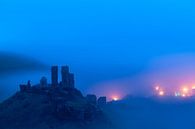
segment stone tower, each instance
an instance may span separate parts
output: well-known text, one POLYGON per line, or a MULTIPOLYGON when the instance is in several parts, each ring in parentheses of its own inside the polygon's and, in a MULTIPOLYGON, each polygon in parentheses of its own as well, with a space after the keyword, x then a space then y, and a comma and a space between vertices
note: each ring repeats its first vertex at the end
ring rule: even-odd
POLYGON ((74 74, 70 73, 69 76, 69 84, 71 88, 74 88, 75 86, 74 74))
POLYGON ((64 87, 69 87, 69 67, 67 66, 62 66, 61 69, 62 85, 64 87))
POLYGON ((51 77, 52 83, 52 87, 57 87, 58 85, 58 66, 52 66, 51 71, 51 77))
POLYGON ((69 71, 69 67, 67 66, 62 66, 61 69, 62 82, 62 86, 68 88, 74 88, 74 74, 70 73, 69 71))

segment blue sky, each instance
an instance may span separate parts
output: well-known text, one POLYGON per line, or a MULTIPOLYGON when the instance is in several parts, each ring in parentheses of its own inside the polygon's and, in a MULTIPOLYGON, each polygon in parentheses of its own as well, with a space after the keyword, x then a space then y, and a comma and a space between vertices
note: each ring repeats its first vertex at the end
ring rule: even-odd
POLYGON ((134 1, 130 0, 71 0, 67 1, 61 0, 57 0, 53 1, 49 0, 0 0, 0 51, 12 52, 35 58, 49 65, 56 64, 69 64, 80 79, 84 76, 86 81, 90 82, 89 85, 106 80, 120 78, 132 75, 136 72, 142 70, 154 60, 164 56, 183 54, 194 54, 195 48, 195 2, 191 0, 138 0, 134 1))

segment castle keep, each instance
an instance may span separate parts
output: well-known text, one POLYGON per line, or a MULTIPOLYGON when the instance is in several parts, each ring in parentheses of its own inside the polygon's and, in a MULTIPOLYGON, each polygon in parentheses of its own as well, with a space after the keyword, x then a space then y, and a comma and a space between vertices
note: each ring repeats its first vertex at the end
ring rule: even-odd
POLYGON ((65 88, 74 88, 75 86, 74 87, 75 83, 74 78, 74 74, 69 72, 69 67, 67 66, 62 66, 61 69, 61 77, 62 79, 60 83, 58 83, 58 66, 52 66, 51 70, 52 74, 51 72, 52 87, 56 87, 60 85, 61 86, 65 88))
MULTIPOLYGON (((47 79, 48 78, 44 77, 41 78, 39 87, 42 88, 49 88, 47 87, 55 88, 59 87, 64 88, 75 88, 75 84, 74 75, 73 73, 70 73, 69 68, 68 66, 62 66, 61 69, 61 77, 62 79, 59 83, 58 79, 59 80, 58 72, 59 70, 58 66, 52 66, 51 69, 51 85, 47 84, 47 79)), ((24 84, 20 85, 20 91, 27 91, 32 90, 32 88, 30 82, 29 80, 27 84, 24 84)), ((34 88, 35 90, 35 87, 34 88)))

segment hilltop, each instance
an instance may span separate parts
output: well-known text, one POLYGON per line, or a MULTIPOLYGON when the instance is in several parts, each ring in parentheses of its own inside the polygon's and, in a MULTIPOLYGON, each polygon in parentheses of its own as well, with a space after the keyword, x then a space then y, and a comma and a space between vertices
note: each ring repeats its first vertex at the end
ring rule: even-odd
POLYGON ((23 92, 18 92, 10 98, 0 104, 0 121, 1 129, 27 129, 25 128, 32 129, 49 129, 74 128, 80 128, 78 129, 87 128, 95 128, 94 124, 97 125, 109 127, 109 123, 101 110, 96 106, 87 102, 87 101, 78 90, 74 89, 70 90, 66 89, 62 91, 55 90, 57 91, 49 91, 51 92, 55 92, 55 96, 57 96, 56 100, 51 100, 52 96, 48 93, 46 94, 42 93, 42 94, 23 92), (61 97, 60 101, 64 101, 63 103, 57 101, 61 97))
POLYGON ((102 127, 103 128, 110 128, 110 124, 107 119, 105 114, 101 107, 106 104, 106 97, 100 97, 97 101, 97 97, 94 95, 87 95, 85 98, 79 90, 75 88, 74 74, 70 73, 68 65, 61 68, 62 81, 58 82, 58 67, 54 65, 51 69, 51 84, 48 84, 47 79, 48 78, 42 77, 39 84, 31 86, 30 80, 27 84, 20 85, 20 91, 2 103, 0 105, 0 123, 1 129, 62 129, 66 128, 77 129, 89 129, 93 128, 93 129, 102 127))

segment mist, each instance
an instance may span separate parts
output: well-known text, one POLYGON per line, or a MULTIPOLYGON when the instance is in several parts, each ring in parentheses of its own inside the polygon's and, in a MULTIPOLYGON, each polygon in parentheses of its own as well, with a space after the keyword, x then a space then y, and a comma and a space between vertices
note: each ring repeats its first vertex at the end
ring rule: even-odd
POLYGON ((154 95, 154 87, 158 85, 162 86, 163 88, 167 90, 168 93, 173 92, 177 89, 179 89, 183 86, 188 86, 192 87, 195 83, 195 72, 194 68, 195 64, 195 55, 193 54, 176 54, 172 55, 166 56, 157 57, 159 58, 153 60, 147 64, 146 65, 143 69, 129 76, 124 77, 120 78, 103 81, 94 85, 89 88, 89 92, 92 92, 97 94, 101 96, 102 95, 107 95, 111 100, 113 95, 114 96, 118 96, 122 99, 124 97, 128 95, 139 96, 150 96, 154 95))
POLYGON ((18 91, 19 85, 21 83, 25 83, 32 78, 32 81, 36 81, 35 84, 38 82, 37 76, 38 77, 40 78, 40 75, 46 71, 50 70, 49 69, 49 67, 45 64, 33 58, 29 57, 23 56, 19 54, 4 52, 0 52, 0 79, 0 101, 1 101, 11 96, 16 92, 18 91))
MULTIPOLYGON (((147 64, 145 64, 145 67, 141 67, 138 69, 135 65, 125 71, 125 69, 121 70, 120 67, 117 71, 116 67, 110 68, 106 70, 97 72, 93 71, 94 67, 88 68, 86 72, 83 68, 83 70, 78 70, 73 64, 73 71, 79 71, 75 72, 76 78, 76 84, 79 89, 85 94, 92 93, 97 94, 97 96, 107 96, 109 100, 112 100, 113 96, 117 96, 121 99, 127 95, 140 96, 149 96, 153 95, 153 90, 154 86, 159 85, 167 89, 168 92, 171 92, 179 88, 184 85, 190 85, 190 86, 195 84, 194 77, 195 79, 195 73, 194 69, 195 63, 195 54, 174 54, 176 55, 163 56, 153 60, 147 64)), ((13 91, 8 94, 15 92, 18 87, 19 83, 25 83, 30 80, 35 84, 39 83, 39 79, 43 76, 47 77, 50 83, 50 70, 47 66, 35 61, 31 60, 32 59, 24 60, 27 58, 19 58, 18 60, 9 55, 12 58, 7 58, 2 62, 4 62, 1 66, 2 71, 0 75, 2 79, 1 82, 1 91, 4 91, 3 94, 6 95, 7 91, 13 91)))
POLYGON ((9 73, 9 72, 11 73, 19 71, 19 72, 22 71, 30 71, 43 70, 47 68, 47 65, 43 64, 45 63, 42 63, 36 59, 28 57, 26 57, 23 55, 18 54, 14 53, 2 52, 0 52, 0 63, 1 61, 0 68, 0 75, 9 73))
POLYGON ((195 110, 194 112, 195 104, 194 105, 195 100, 194 99, 188 100, 181 100, 177 101, 167 100, 156 99, 146 98, 134 98, 132 97, 125 101, 119 102, 111 105, 107 107, 106 112, 111 122, 115 128, 116 129, 130 129, 128 128, 137 129, 149 129, 153 128, 158 129, 183 129, 185 128, 192 129, 195 127, 194 123, 194 119, 195 110))
MULTIPOLYGON (((59 66, 68 65, 75 76, 75 87, 81 91, 84 97, 88 94, 94 94, 98 97, 102 96, 106 96, 109 102, 102 110, 107 120, 102 123, 85 122, 81 123, 77 121, 71 122, 65 121, 57 121, 60 129, 68 128, 69 129, 157 129, 195 129, 195 103, 194 96, 176 99, 173 93, 180 90, 185 86, 195 89, 195 40, 194 36, 195 24, 195 2, 192 0, 130 0, 71 0, 67 1, 61 0, 0 0, 0 100, 3 104, 2 109, 5 109, 5 118, 0 116, 0 120, 7 120, 9 114, 11 122, 2 122, 2 124, 13 124, 19 118, 25 119, 28 115, 21 109, 26 109, 32 116, 32 120, 29 116, 29 123, 35 120, 38 127, 54 129, 54 127, 49 124, 58 125, 53 121, 54 117, 43 119, 40 108, 45 105, 38 94, 37 101, 30 101, 37 99, 27 94, 27 101, 25 100, 20 103, 21 98, 9 98, 20 90, 18 85, 26 84, 29 79, 32 85, 39 84, 41 77, 45 76, 49 84, 51 81, 51 75, 50 66, 57 65, 59 66), (156 94, 154 88, 159 85, 163 90, 163 96, 156 94), (37 121, 31 109, 36 109, 38 114, 37 121), (22 115, 18 115, 15 109, 17 106, 22 115), (27 109, 26 106, 32 106, 27 109), (11 115, 15 112, 17 115, 11 115), (8 104, 13 104, 12 107, 8 104)), ((44 107, 42 112, 47 111, 48 107, 44 107)), ((47 112, 46 116, 51 113, 47 112)))

